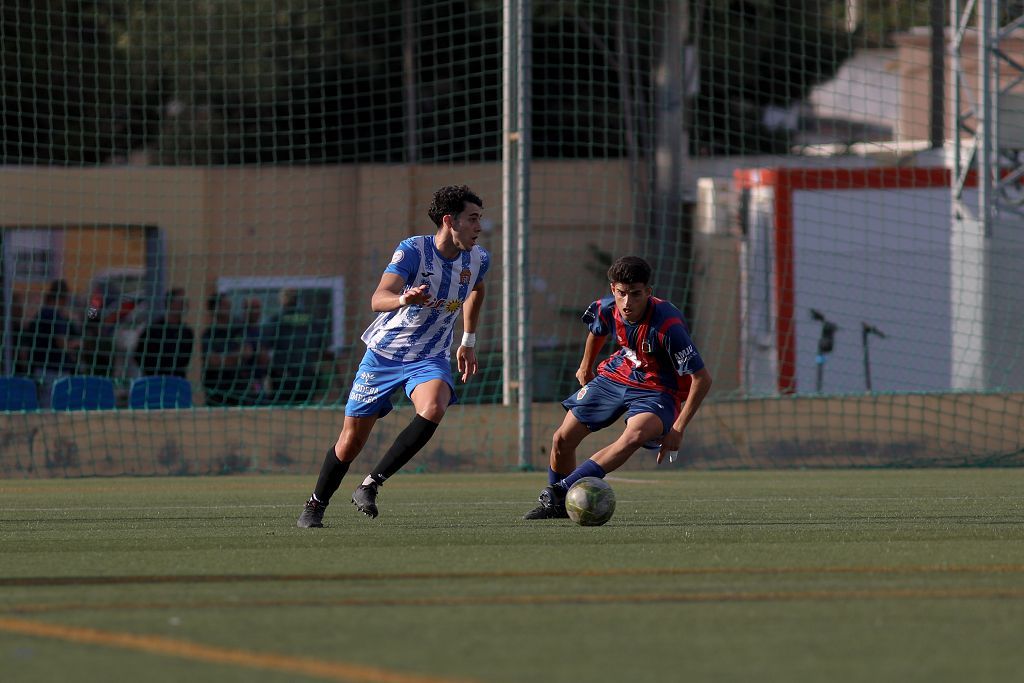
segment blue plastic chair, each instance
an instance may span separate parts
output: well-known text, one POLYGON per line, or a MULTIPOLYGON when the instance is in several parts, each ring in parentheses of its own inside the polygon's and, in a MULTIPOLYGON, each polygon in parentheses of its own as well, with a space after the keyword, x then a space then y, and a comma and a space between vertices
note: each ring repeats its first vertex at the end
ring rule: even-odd
POLYGON ((33 411, 39 409, 36 383, 30 379, 25 377, 3 376, 0 380, 0 411, 33 411))
POLYGON ((51 410, 99 410, 114 409, 116 405, 114 382, 109 378, 96 376, 77 375, 61 377, 54 382, 51 392, 51 410))
POLYGON ((160 375, 140 377, 133 380, 129 394, 129 407, 135 409, 158 409, 189 408, 193 406, 191 384, 181 377, 160 375))

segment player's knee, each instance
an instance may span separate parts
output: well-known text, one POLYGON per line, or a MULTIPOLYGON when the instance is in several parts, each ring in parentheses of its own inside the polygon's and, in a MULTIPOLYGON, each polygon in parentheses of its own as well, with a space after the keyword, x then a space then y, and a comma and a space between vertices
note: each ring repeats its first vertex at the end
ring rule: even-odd
POLYGON ((367 438, 356 434, 348 433, 342 433, 339 437, 335 451, 341 461, 350 461, 356 457, 365 445, 367 438))
POLYGON ((417 414, 430 421, 436 423, 440 423, 445 413, 448 404, 444 404, 431 402, 422 406, 417 410, 417 414))
POLYGON ((640 430, 627 428, 620 437, 620 442, 624 447, 635 450, 641 447, 648 440, 640 430))
POLYGON ((567 450, 570 446, 567 436, 560 428, 553 433, 551 447, 553 452, 561 452, 567 450))

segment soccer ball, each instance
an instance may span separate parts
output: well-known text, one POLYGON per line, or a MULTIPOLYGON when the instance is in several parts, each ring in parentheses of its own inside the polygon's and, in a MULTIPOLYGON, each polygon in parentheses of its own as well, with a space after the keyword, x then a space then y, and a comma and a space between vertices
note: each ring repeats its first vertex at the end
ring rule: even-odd
POLYGON ((612 517, 616 503, 614 491, 606 481, 596 477, 584 477, 571 486, 566 495, 565 505, 569 518, 580 526, 597 526, 605 524, 612 517))

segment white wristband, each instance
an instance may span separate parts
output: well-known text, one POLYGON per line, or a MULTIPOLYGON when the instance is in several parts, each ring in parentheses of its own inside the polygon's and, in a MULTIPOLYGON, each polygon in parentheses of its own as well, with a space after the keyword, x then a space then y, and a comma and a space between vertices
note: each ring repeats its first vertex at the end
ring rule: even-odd
POLYGON ((461 346, 469 348, 475 347, 476 341, 476 333, 464 333, 461 342, 461 346))
POLYGON ((400 307, 403 307, 407 305, 407 299, 406 294, 402 293, 399 297, 399 303, 400 307))

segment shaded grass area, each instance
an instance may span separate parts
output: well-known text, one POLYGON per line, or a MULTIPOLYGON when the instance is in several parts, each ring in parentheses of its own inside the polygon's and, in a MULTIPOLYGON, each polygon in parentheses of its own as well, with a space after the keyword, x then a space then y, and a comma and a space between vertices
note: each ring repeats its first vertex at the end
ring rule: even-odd
POLYGON ((347 502, 357 476, 344 482, 319 531, 292 526, 313 483, 308 476, 0 481, 0 678, 6 681, 211 680, 514 681, 819 680, 1012 681, 1024 665, 1019 643, 1024 617, 1024 470, 961 470, 624 473, 609 479, 618 497, 616 515, 605 527, 583 528, 561 521, 521 521, 544 481, 540 474, 399 475, 381 491, 379 519, 363 519, 347 502))

